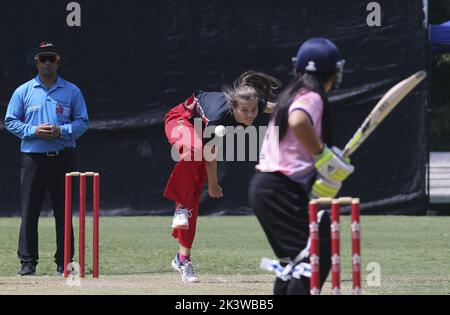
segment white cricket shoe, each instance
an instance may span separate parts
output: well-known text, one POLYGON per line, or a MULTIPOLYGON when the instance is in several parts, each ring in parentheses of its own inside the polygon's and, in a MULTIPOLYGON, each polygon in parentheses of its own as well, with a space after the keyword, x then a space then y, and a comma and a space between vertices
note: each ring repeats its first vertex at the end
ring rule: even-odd
POLYGON ((189 217, 191 217, 191 213, 189 209, 182 207, 184 208, 176 208, 174 216, 172 222, 172 228, 174 229, 187 230, 189 229, 189 217))
POLYGON ((181 274, 182 281, 186 283, 190 283, 199 282, 198 276, 196 274, 193 268, 193 265, 191 260, 187 260, 183 263, 180 263, 178 259, 178 255, 177 254, 175 258, 172 262, 172 267, 173 269, 181 274))

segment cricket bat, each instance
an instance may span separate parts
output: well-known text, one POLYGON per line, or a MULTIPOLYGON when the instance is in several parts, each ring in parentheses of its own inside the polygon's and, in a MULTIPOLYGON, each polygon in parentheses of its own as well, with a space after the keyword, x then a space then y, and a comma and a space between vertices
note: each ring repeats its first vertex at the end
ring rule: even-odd
POLYGON ((395 85, 382 97, 344 148, 342 152, 343 158, 348 157, 358 149, 358 148, 396 106, 427 76, 426 71, 419 71, 395 85))

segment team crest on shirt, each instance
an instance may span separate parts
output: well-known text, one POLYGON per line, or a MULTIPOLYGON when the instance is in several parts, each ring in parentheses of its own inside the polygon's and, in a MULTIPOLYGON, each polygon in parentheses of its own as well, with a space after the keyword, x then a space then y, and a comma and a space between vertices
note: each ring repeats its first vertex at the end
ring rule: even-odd
POLYGON ((57 104, 56 107, 56 114, 63 114, 64 110, 63 106, 62 106, 59 104, 57 104))
POLYGON ((302 97, 304 98, 300 98, 296 103, 296 104, 307 107, 307 106, 311 105, 312 101, 308 98, 302 97))
POLYGON ((71 110, 70 106, 63 106, 62 104, 58 103, 56 105, 56 114, 60 114, 66 116, 70 116, 71 112, 71 110))

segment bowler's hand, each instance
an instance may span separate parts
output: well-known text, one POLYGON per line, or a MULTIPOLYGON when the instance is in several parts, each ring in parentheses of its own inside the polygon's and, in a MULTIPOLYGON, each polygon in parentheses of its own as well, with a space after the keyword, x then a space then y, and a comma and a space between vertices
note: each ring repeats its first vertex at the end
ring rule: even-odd
POLYGON ((216 183, 214 184, 209 184, 208 187, 208 192, 210 197, 213 198, 219 198, 223 197, 223 195, 222 188, 216 183))

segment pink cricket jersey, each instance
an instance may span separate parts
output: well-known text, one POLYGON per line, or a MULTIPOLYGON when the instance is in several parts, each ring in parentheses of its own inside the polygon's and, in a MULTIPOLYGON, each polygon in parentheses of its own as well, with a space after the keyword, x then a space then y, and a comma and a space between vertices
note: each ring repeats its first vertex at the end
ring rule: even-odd
MULTIPOLYGON (((313 157, 297 139, 289 127, 281 142, 279 140, 278 126, 274 126, 273 120, 270 120, 268 127, 261 149, 259 163, 255 168, 262 172, 281 172, 302 185, 307 185, 311 177, 315 172, 313 157)), ((289 108, 289 114, 296 110, 304 110, 310 117, 317 135, 321 140, 321 129, 322 131, 321 121, 323 110, 323 101, 318 93, 307 91, 300 91, 289 108)))

